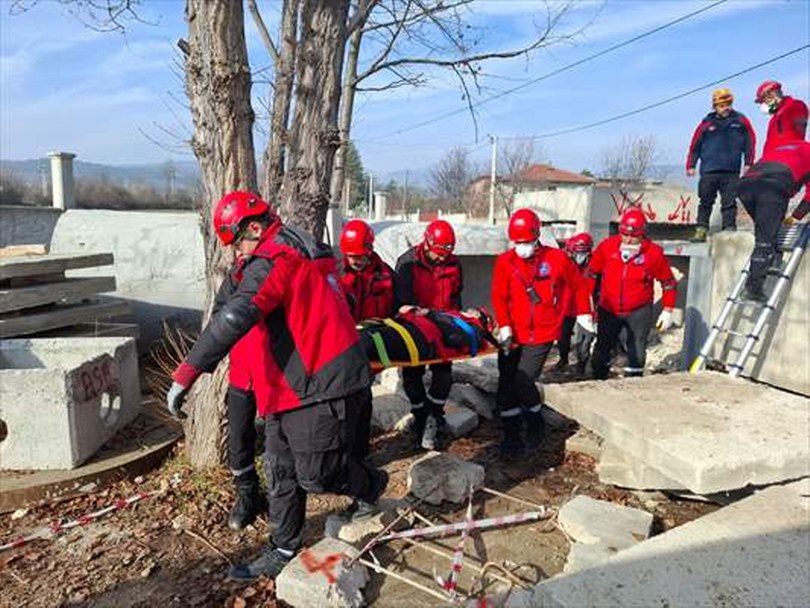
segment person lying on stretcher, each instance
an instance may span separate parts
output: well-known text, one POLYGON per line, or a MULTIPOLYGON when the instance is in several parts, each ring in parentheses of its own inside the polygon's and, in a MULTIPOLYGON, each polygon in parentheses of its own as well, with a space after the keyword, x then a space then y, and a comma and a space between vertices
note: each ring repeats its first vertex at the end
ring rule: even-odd
POLYGON ((445 361, 463 357, 474 357, 481 352, 497 349, 497 343, 493 335, 494 321, 484 308, 469 308, 463 311, 439 311, 416 307, 411 308, 391 318, 365 320, 358 326, 365 351, 375 370, 395 365, 400 366, 418 365, 430 361, 445 361))

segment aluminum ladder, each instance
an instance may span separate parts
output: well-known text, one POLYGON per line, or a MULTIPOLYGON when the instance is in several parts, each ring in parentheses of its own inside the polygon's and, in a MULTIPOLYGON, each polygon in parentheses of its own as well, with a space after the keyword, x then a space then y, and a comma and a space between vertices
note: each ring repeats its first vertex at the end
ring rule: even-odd
POLYGON ((776 248, 779 253, 790 252, 786 259, 781 262, 778 268, 769 269, 768 274, 777 277, 766 302, 749 301, 741 298, 749 271, 750 259, 742 271, 738 280, 727 298, 719 315, 700 351, 690 367, 690 372, 695 373, 704 368, 710 360, 724 364, 730 376, 735 377, 740 376, 769 319, 782 300, 789 292, 790 283, 798 269, 810 238, 810 223, 780 227, 776 248), (710 357, 715 344, 721 333, 745 338, 744 344, 736 360, 732 362, 710 357), (733 313, 741 307, 746 305, 761 308, 751 331, 747 334, 731 330, 727 326, 728 321, 733 318, 733 313))

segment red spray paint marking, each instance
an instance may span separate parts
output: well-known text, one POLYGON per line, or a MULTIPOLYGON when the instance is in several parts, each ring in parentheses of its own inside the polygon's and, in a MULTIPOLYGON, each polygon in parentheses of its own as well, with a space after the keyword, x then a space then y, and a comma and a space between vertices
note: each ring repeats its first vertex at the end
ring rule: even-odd
POLYGON ((687 196, 685 197, 681 195, 678 203, 673 211, 667 215, 667 221, 673 222, 677 220, 679 215, 681 223, 688 223, 691 213, 691 212, 688 208, 691 202, 691 196, 687 196))
POLYGON ((320 559, 307 549, 301 553, 301 560, 304 566, 310 574, 321 572, 327 577, 327 580, 330 585, 335 583, 337 579, 333 572, 336 565, 342 562, 343 556, 339 554, 331 554, 326 556, 323 560, 318 560, 320 559))

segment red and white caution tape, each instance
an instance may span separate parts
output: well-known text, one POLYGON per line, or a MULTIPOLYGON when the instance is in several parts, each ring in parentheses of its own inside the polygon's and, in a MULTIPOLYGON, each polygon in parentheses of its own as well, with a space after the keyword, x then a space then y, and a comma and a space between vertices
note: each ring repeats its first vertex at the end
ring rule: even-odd
MULTIPOLYGON (((391 533, 380 538, 378 542, 407 538, 411 539, 416 538, 448 535, 461 532, 468 528, 470 522, 465 521, 459 523, 438 525, 412 529, 404 531, 391 533)), ((469 530, 480 529, 510 525, 543 519, 548 516, 545 511, 532 511, 519 514, 473 520, 469 530)))
MULTIPOLYGON (((142 500, 160 495, 165 494, 169 488, 147 492, 140 492, 126 499, 120 498, 116 500, 110 505, 100 510, 83 515, 69 522, 53 521, 48 525, 42 527, 27 535, 22 535, 7 543, 0 546, 0 552, 15 548, 21 547, 34 540, 41 539, 45 540, 50 539, 67 530, 77 527, 86 525, 114 511, 118 511, 142 500)), ((181 481, 177 475, 170 481, 170 487, 174 487, 181 481)))
POLYGON ((472 501, 474 491, 472 485, 470 487, 468 503, 465 518, 465 527, 462 531, 460 539, 455 549, 451 565, 451 570, 446 580, 442 580, 441 577, 436 577, 439 583, 452 599, 456 599, 457 591, 457 579, 463 567, 464 547, 470 531, 474 528, 475 522, 473 518, 472 501))

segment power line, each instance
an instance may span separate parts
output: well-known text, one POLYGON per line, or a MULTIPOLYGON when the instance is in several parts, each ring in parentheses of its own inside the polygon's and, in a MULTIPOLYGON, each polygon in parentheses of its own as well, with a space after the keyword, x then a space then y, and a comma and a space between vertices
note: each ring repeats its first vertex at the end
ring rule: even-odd
POLYGON ((657 102, 607 118, 586 124, 532 136, 511 138, 515 139, 543 139, 593 128, 625 118, 659 107, 730 80, 810 48, 810 44, 806 44, 754 65, 748 67, 734 73, 667 98, 657 102))
POLYGON ((429 125, 455 115, 467 112, 471 107, 476 108, 529 87, 554 76, 567 71, 648 37, 699 15, 727 2, 729 0, 717 0, 712 3, 654 28, 571 63, 521 84, 473 103, 465 107, 443 113, 434 117, 375 138, 377 140, 401 134, 429 125))

